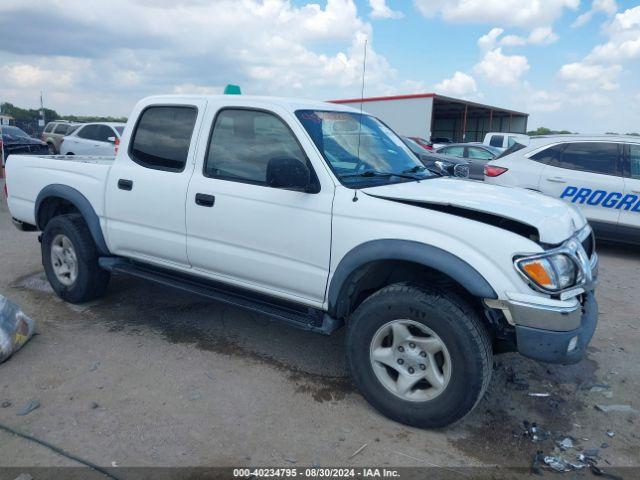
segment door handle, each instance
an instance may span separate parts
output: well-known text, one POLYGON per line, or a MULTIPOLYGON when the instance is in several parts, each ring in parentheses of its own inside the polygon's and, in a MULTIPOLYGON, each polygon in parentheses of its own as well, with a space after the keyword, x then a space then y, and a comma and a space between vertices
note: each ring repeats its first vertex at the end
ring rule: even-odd
POLYGON ((207 207, 213 207, 215 202, 215 197, 216 196, 199 193, 197 193, 195 197, 195 203, 200 206, 207 207))
POLYGON ((119 179, 118 182, 118 188, 122 190, 131 191, 133 187, 133 181, 124 179, 119 179))
POLYGON ((567 183, 567 180, 562 177, 548 177, 546 180, 550 182, 559 183, 567 183))

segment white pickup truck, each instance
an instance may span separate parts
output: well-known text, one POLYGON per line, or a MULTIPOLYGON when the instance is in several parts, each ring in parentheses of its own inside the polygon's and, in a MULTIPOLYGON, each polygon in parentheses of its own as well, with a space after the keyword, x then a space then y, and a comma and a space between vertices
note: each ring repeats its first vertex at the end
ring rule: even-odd
POLYGON ((346 324, 346 354, 352 377, 360 391, 374 407, 392 419, 419 427, 443 427, 464 416, 479 402, 491 378, 493 352, 516 350, 530 358, 557 363, 574 363, 581 359, 598 323, 594 291, 598 264, 592 232, 583 215, 573 206, 533 192, 441 177, 426 170, 398 136, 377 119, 341 105, 300 100, 242 96, 162 96, 143 99, 132 112, 115 159, 106 157, 9 156, 6 183, 9 210, 20 229, 41 231, 42 259, 47 276, 56 293, 68 302, 85 302, 105 294, 111 271, 125 273, 197 293, 269 315, 291 325, 328 334, 346 324))

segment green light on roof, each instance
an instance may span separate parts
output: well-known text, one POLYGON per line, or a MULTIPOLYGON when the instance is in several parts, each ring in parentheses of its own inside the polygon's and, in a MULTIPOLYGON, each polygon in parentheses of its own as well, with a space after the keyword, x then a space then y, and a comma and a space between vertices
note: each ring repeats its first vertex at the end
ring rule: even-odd
POLYGON ((228 84, 225 88, 223 93, 229 95, 241 95, 241 90, 240 86, 232 84, 228 84))

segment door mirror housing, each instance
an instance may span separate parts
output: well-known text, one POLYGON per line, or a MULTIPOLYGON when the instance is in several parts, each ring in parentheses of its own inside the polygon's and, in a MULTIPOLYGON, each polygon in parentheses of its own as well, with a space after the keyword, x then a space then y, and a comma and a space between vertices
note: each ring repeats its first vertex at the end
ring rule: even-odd
POLYGON ((301 191, 309 193, 317 193, 319 187, 313 183, 311 179, 311 172, 306 164, 295 158, 283 157, 275 157, 270 159, 267 165, 266 176, 266 182, 269 187, 301 191))
POLYGON ((115 143, 116 139, 116 137, 112 136, 111 136, 107 138, 107 141, 113 143, 115 143))

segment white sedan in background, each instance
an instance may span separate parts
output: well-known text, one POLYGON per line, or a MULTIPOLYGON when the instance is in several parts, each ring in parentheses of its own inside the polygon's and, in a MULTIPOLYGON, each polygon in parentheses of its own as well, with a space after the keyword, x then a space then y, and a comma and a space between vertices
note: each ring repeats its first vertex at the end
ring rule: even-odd
POLYGON ((95 123, 88 123, 77 129, 70 135, 64 137, 60 146, 60 153, 63 155, 80 155, 113 156, 116 152, 116 147, 124 130, 125 123, 103 122, 97 122, 95 123))
POLYGON ((581 209, 598 236, 604 239, 636 244, 640 244, 640 137, 612 135, 592 136, 580 135, 532 137, 528 146, 516 144, 509 148, 503 156, 485 165, 484 176, 486 183, 527 188, 564 200, 581 209))

